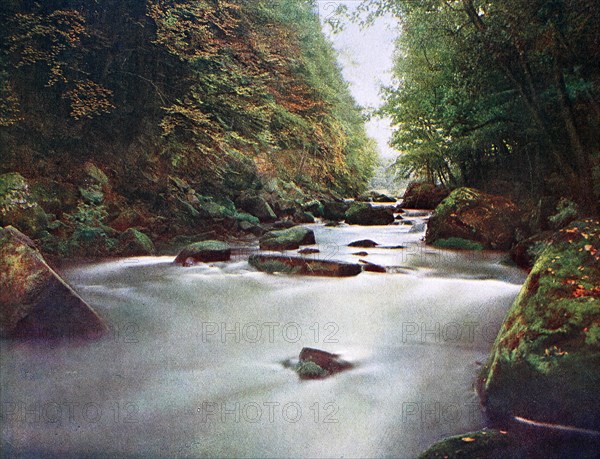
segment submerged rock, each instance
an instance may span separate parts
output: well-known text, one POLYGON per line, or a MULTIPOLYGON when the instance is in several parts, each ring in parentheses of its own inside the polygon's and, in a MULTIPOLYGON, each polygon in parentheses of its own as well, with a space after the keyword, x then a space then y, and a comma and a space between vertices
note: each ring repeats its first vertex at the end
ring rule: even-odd
POLYGON ((249 257, 249 264, 260 271, 271 273, 276 273, 304 275, 314 276, 343 277, 356 276, 362 272, 361 266, 357 264, 327 260, 320 260, 316 259, 278 255, 255 254, 249 257))
POLYGON ((345 219, 347 223, 361 225, 387 225, 394 222, 394 214, 387 209, 383 208, 377 208, 365 203, 353 203, 345 214, 345 219))
POLYGON ((286 250, 296 250, 302 245, 311 245, 316 243, 314 232, 310 229, 299 226, 294 227, 282 230, 271 231, 262 236, 259 241, 260 249, 265 250, 283 251, 286 250))
POLYGON ((369 239, 364 239, 366 240, 361 240, 352 242, 347 246, 349 247, 369 248, 373 248, 379 246, 379 244, 369 239))
POLYGON ((556 234, 537 260, 527 280, 508 313, 494 345, 490 359, 482 374, 480 389, 485 406, 493 417, 508 418, 516 415, 537 421, 598 430, 600 425, 600 399, 597 394, 600 383, 600 222, 589 220, 574 223, 556 234))
POLYGON ((387 271, 385 267, 370 262, 361 259, 358 261, 364 265, 362 267, 364 271, 379 273, 386 273, 387 271))
POLYGON ((182 265, 189 264, 191 259, 197 262, 207 262, 228 261, 231 256, 231 248, 227 243, 215 240, 208 240, 190 244, 182 250, 180 252, 174 262, 182 265))
POLYGON ((304 255, 312 254, 316 254, 320 253, 320 251, 319 249, 309 248, 305 248, 297 251, 299 252, 297 253, 304 255))
POLYGON ((321 379, 346 370, 350 369, 354 366, 347 361, 341 360, 339 354, 335 354, 312 348, 306 347, 301 350, 299 357, 299 361, 296 369, 301 379, 321 379))
POLYGON ((9 226, 0 230, 0 336, 14 338, 62 338, 73 337, 92 338, 99 337, 108 331, 107 326, 92 308, 48 265, 31 240, 13 227, 9 226))
POLYGON ((450 190, 442 186, 437 186, 430 183, 422 182, 412 182, 409 185, 403 197, 402 206, 403 208, 416 209, 434 209, 449 195, 450 190))
POLYGON ((460 188, 455 190, 437 207, 429 220, 426 235, 426 242, 430 244, 442 239, 449 240, 456 240, 460 239, 480 243, 487 249, 508 250, 516 240, 517 229, 521 224, 522 214, 515 204, 509 199, 502 196, 492 195, 470 188, 460 188))

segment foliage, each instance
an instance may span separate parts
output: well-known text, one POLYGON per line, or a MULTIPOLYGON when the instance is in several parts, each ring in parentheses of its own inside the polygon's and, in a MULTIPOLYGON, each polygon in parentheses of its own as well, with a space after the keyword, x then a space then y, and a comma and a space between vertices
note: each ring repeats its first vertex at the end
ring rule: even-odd
POLYGON ((362 113, 352 98, 336 62, 335 52, 322 33, 318 17, 311 1, 273 2, 262 0, 106 0, 100 3, 83 0, 50 0, 43 2, 16 0, 0 4, 0 129, 12 159, 6 170, 24 169, 14 145, 23 145, 32 157, 35 167, 43 168, 48 157, 59 158, 73 170, 89 159, 105 161, 113 170, 114 191, 133 199, 148 186, 148 176, 153 186, 146 194, 160 195, 169 175, 182 177, 202 194, 236 196, 244 189, 255 186, 255 177, 277 177, 312 192, 354 194, 366 188, 376 162, 373 142, 367 138, 362 113), (229 188, 243 170, 242 189, 229 188))
POLYGON ((575 203, 568 199, 562 198, 559 202, 556 209, 557 213, 553 215, 548 218, 549 222, 556 228, 561 228, 565 226, 576 219, 579 213, 578 207, 575 203))
POLYGON ((600 58, 600 49, 596 37, 600 35, 600 13, 593 0, 510 0, 499 2, 480 0, 432 0, 413 2, 401 0, 364 0, 356 14, 367 22, 379 14, 392 12, 400 19, 402 30, 396 48, 395 83, 386 90, 386 103, 381 113, 391 117, 397 127, 391 144, 403 151, 395 166, 399 174, 424 177, 433 182, 483 187, 497 178, 523 183, 534 195, 570 195, 586 213, 598 212, 599 198, 596 173, 600 148, 600 70, 596 64, 600 58))

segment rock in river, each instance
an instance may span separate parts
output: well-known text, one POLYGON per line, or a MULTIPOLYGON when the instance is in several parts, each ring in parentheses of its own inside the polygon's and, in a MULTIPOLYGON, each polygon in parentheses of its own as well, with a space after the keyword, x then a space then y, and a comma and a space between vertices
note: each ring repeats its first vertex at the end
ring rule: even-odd
POLYGON ((482 374, 480 389, 489 414, 498 418, 519 416, 539 422, 566 425, 580 428, 600 430, 600 398, 597 391, 600 386, 600 221, 587 220, 573 223, 555 235, 538 258, 527 280, 508 313, 493 347, 490 359, 482 374))
POLYGON ((321 379, 352 368, 352 364, 339 358, 339 354, 334 354, 317 349, 306 347, 301 350, 298 364, 296 370, 301 379, 321 379))
POLYGON ((403 197, 402 206, 403 208, 416 209, 434 209, 447 197, 450 192, 451 191, 442 186, 437 186, 430 183, 422 182, 412 182, 409 185, 403 197))
POLYGON ((348 224, 367 225, 387 225, 394 222, 394 214, 387 209, 373 207, 369 204, 363 203, 353 203, 345 214, 345 219, 348 224))
POLYGON ((485 249, 508 250, 516 240, 517 229, 522 225, 522 214, 517 206, 508 198, 501 196, 493 195, 470 188, 458 188, 451 193, 435 210, 430 219, 427 228, 426 239, 427 243, 432 244, 439 240, 459 240, 472 241, 482 244, 485 249))
POLYGON ((97 314, 46 262, 31 240, 11 226, 0 230, 0 336, 14 338, 69 338, 73 337, 90 338, 99 337, 108 331, 106 324, 97 314))
POLYGON ((189 258, 197 262, 207 262, 228 261, 231 256, 231 248, 227 243, 215 240, 208 240, 191 244, 184 248, 175 259, 175 263, 186 265, 189 258))
POLYGON ((283 251, 286 250, 296 250, 302 245, 311 245, 316 243, 314 232, 307 228, 301 226, 297 226, 288 229, 271 231, 262 236, 259 241, 260 249, 265 250, 283 251))
POLYGON ((364 239, 366 240, 361 240, 352 242, 347 246, 349 247, 370 248, 371 248, 379 246, 379 244, 369 239, 364 239))
POLYGON ((277 273, 317 276, 340 277, 346 277, 355 276, 361 273, 362 268, 359 264, 316 259, 291 256, 275 255, 256 254, 249 257, 249 264, 260 271, 271 273, 279 272, 277 273))

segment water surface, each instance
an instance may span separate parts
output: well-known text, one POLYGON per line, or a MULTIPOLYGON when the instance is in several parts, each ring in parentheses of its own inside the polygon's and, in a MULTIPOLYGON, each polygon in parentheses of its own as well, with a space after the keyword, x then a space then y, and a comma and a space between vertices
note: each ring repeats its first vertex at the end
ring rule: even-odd
POLYGON ((366 260, 393 268, 394 274, 363 273, 355 278, 335 279, 269 275, 255 271, 242 256, 228 262, 184 268, 172 264, 173 257, 153 257, 78 264, 63 271, 67 280, 107 321, 114 331, 104 340, 80 343, 1 343, 2 446, 4 453, 30 457, 414 457, 438 438, 481 428, 484 423, 473 387, 474 377, 487 355, 504 316, 525 278, 521 271, 508 265, 504 254, 436 250, 422 245, 424 219, 414 216, 414 225, 371 227, 313 225, 321 253, 311 256, 357 262, 356 251, 368 251, 366 260), (302 381, 281 363, 296 357, 304 345, 339 353, 357 367, 323 381, 302 381), (357 249, 345 246, 351 241, 368 238, 392 248, 357 249))

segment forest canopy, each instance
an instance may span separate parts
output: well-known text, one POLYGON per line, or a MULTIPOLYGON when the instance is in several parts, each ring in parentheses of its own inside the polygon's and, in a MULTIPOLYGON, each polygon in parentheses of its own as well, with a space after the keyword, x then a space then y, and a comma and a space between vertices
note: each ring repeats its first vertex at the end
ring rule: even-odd
POLYGON ((386 103, 381 112, 393 119, 395 130, 392 145, 403 152, 395 166, 401 174, 420 176, 432 181, 453 186, 500 187, 521 187, 528 196, 553 195, 571 197, 589 212, 598 212, 600 192, 600 12, 596 0, 517 0, 495 1, 471 0, 366 0, 357 8, 356 17, 367 22, 382 13, 397 15, 401 23, 395 61, 395 84, 386 89, 386 103))

